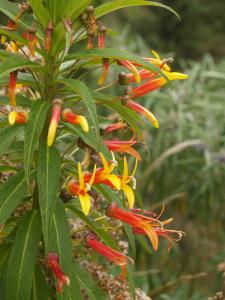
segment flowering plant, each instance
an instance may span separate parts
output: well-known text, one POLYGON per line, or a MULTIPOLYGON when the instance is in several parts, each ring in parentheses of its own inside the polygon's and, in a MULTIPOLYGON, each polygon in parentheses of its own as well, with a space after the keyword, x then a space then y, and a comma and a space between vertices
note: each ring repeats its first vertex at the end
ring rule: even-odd
POLYGON ((5 177, 0 188, 1 260, 0 267, 6 270, 0 283, 4 299, 53 299, 57 296, 61 299, 82 299, 83 294, 92 299, 107 299, 106 294, 99 289, 86 271, 81 268, 82 260, 93 258, 94 253, 121 268, 120 279, 125 281, 129 271, 128 264, 133 263, 133 259, 120 251, 118 243, 121 238, 121 231, 126 233, 133 247, 133 235, 147 235, 154 250, 158 249, 160 236, 168 240, 170 249, 173 240, 181 236, 183 232, 165 228, 172 219, 162 221, 160 215, 136 208, 135 199, 136 182, 135 177, 136 170, 141 157, 136 147, 141 139, 142 116, 149 120, 156 129, 160 126, 155 116, 138 102, 140 97, 167 84, 171 81, 185 79, 187 75, 171 71, 169 64, 172 59, 161 59, 159 55, 153 51, 152 57, 143 58, 118 49, 106 48, 106 38, 112 31, 97 20, 113 10, 128 6, 142 5, 163 7, 171 11, 168 7, 158 3, 147 1, 113 1, 105 3, 95 9, 89 0, 74 1, 46 0, 42 1, 30 0, 18 5, 5 0, 0 0, 0 11, 10 18, 8 23, 0 26, 2 50, 0 50, 1 118, 1 140, 0 151, 2 155, 0 170, 5 177), (93 70, 99 70, 99 77, 93 90, 87 85, 86 76, 93 70), (116 64, 121 71, 111 85, 107 83, 109 75, 116 64), (112 85, 124 86, 124 92, 113 95, 109 93, 112 85), (131 172, 127 157, 134 157, 133 168, 131 172))

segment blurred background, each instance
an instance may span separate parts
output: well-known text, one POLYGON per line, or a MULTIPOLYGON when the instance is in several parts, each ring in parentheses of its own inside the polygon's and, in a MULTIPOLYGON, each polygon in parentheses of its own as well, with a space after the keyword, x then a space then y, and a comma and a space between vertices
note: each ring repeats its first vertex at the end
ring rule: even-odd
MULTIPOLYGON (((103 19, 104 23, 120 34, 113 35, 113 44, 117 43, 120 47, 145 56, 149 56, 152 49, 158 51, 162 57, 173 57, 175 61, 172 69, 189 74, 189 79, 183 82, 173 83, 171 87, 166 87, 150 94, 138 101, 155 113, 160 123, 160 130, 155 130, 147 122, 144 134, 147 140, 147 145, 150 149, 150 163, 148 154, 142 146, 142 156, 141 171, 137 176, 145 209, 160 211, 163 201, 166 205, 166 211, 164 217, 174 216, 174 221, 171 226, 186 232, 186 237, 174 246, 168 255, 165 241, 161 241, 160 251, 149 256, 150 244, 145 249, 138 247, 137 252, 136 270, 134 278, 137 285, 143 289, 154 299, 160 300, 211 299, 225 299, 225 276, 225 137, 225 1, 221 0, 166 0, 161 2, 172 7, 181 16, 181 23, 174 15, 163 9, 151 7, 141 7, 129 8, 118 11, 103 19)), ((95 1, 97 5, 107 1, 95 1)), ((139 244, 143 244, 143 240, 139 240, 139 244)))

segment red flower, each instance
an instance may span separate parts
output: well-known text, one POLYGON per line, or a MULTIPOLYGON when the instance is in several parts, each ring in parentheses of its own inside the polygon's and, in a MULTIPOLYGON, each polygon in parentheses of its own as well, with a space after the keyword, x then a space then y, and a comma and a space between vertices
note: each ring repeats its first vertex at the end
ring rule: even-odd
POLYGON ((46 51, 49 52, 51 48, 52 40, 53 26, 52 21, 49 21, 48 25, 45 31, 45 35, 44 46, 46 51))
POLYGON ((15 107, 16 105, 16 100, 15 96, 16 84, 18 71, 14 71, 10 73, 9 86, 9 92, 8 90, 10 105, 11 105, 15 107))
POLYGON ((138 142, 135 140, 124 141, 112 140, 105 140, 104 143, 108 148, 110 151, 122 153, 127 153, 135 157, 136 159, 141 160, 140 154, 135 150, 132 146, 136 144, 138 142))
POLYGON ((128 262, 128 257, 113 249, 105 245, 98 241, 95 234, 91 233, 89 233, 86 238, 86 243, 88 247, 89 247, 96 252, 105 257, 110 261, 114 263, 115 264, 120 266, 122 271, 120 276, 122 281, 123 280, 124 280, 126 276, 126 266, 128 262))
POLYGON ((72 110, 67 108, 68 109, 64 109, 62 113, 62 118, 64 122, 67 122, 75 125, 79 124, 82 128, 85 133, 87 133, 89 131, 89 127, 86 118, 83 116, 74 114, 72 110))
MULTIPOLYGON (((106 210, 106 214, 108 217, 112 217, 121 220, 121 221, 126 223, 133 227, 135 227, 139 229, 144 231, 145 233, 149 238, 152 244, 154 250, 158 250, 158 236, 149 220, 154 220, 150 218, 142 218, 140 215, 120 209, 116 203, 112 203, 112 204, 108 206, 106 210)), ((157 222, 157 220, 154 221, 157 222)))
POLYGON ((155 128, 159 128, 159 125, 157 120, 155 116, 148 110, 144 107, 137 103, 131 100, 129 100, 125 102, 125 105, 136 112, 146 117, 152 124, 155 128))
POLYGON ((109 125, 104 128, 104 133, 107 134, 119 129, 121 129, 125 127, 126 127, 126 123, 124 123, 120 121, 121 122, 114 123, 109 125))
POLYGON ((59 258, 57 254, 55 253, 49 253, 48 256, 47 261, 47 265, 49 268, 54 274, 58 280, 57 287, 57 293, 61 293, 62 292, 62 288, 64 284, 67 286, 71 285, 70 284, 70 280, 69 277, 64 274, 60 267, 59 262, 59 258))

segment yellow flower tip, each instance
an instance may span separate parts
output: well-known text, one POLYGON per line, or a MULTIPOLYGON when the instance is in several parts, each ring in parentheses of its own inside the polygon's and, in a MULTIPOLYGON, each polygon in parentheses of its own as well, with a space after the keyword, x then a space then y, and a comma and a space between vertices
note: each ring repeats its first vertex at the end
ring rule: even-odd
POLYGON ((184 80, 188 78, 188 75, 186 74, 175 72, 164 72, 164 73, 167 77, 168 79, 172 81, 173 80, 184 80))
POLYGON ((17 112, 13 111, 9 113, 8 118, 9 123, 12 127, 14 125, 16 120, 17 114, 17 112))
POLYGON ((89 213, 91 206, 90 196, 87 194, 83 195, 79 195, 79 197, 83 213, 87 216, 89 213))
POLYGON ((48 133, 47 142, 48 147, 51 147, 55 139, 56 132, 57 128, 57 123, 53 121, 52 121, 49 127, 48 133))
POLYGON ((2 45, 4 45, 6 41, 6 36, 2 35, 0 41, 2 45))
POLYGON ((160 55, 155 51, 153 50, 151 51, 152 53, 155 58, 160 60, 160 55))
POLYGON ((89 131, 89 126, 87 121, 85 117, 81 116, 79 116, 79 123, 85 133, 88 133, 89 131))

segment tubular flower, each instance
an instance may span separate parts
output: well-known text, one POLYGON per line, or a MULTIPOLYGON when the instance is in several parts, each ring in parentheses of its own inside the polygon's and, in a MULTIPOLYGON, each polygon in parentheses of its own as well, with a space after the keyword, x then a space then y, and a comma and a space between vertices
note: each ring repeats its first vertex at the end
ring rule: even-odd
POLYGON ((137 87, 132 89, 132 92, 131 97, 134 99, 143 96, 148 93, 161 87, 168 83, 168 81, 179 80, 183 80, 189 77, 188 76, 188 75, 176 72, 171 72, 163 71, 164 74, 167 78, 162 77, 151 79, 147 81, 141 85, 137 87))
POLYGON ((28 120, 28 116, 27 112, 19 112, 13 111, 9 113, 8 118, 9 123, 12 127, 15 124, 26 124, 28 120))
POLYGON ((54 101, 53 109, 51 118, 50 123, 50 125, 48 131, 47 143, 49 147, 52 146, 53 143, 55 139, 56 132, 60 118, 61 108, 61 100, 58 100, 58 99, 54 101))
POLYGON ((148 237, 152 244, 154 250, 158 250, 158 236, 153 227, 150 223, 148 219, 143 218, 137 214, 120 209, 116 203, 113 203, 107 207, 106 211, 106 215, 109 217, 115 218, 121 220, 121 221, 126 223, 133 227, 135 227, 141 230, 143 230, 148 237))
MULTIPOLYGON (((6 27, 8 30, 12 30, 12 31, 16 30, 17 24, 12 20, 10 18, 6 25, 6 27)), ((4 45, 6 41, 6 37, 5 35, 1 35, 0 43, 3 45, 4 45)))
POLYGON ((138 160, 136 158, 136 161, 134 169, 131 175, 128 174, 128 169, 127 160, 125 156, 124 158, 124 164, 123 175, 120 177, 121 181, 121 190, 125 193, 128 203, 130 209, 132 209, 134 204, 135 198, 133 190, 128 184, 128 183, 132 182, 133 184, 133 188, 136 189, 136 181, 134 177, 134 176, 136 172, 138 160))
POLYGON ((131 100, 127 100, 129 101, 126 101, 125 105, 134 111, 146 117, 152 124, 155 128, 159 128, 159 124, 156 118, 149 110, 137 103, 131 100))
POLYGON ((110 261, 119 266, 120 266, 122 272, 121 273, 120 277, 122 281, 124 281, 126 276, 126 266, 128 262, 128 257, 113 249, 109 247, 98 241, 95 234, 91 233, 89 233, 86 238, 86 245, 96 252, 108 259, 110 261))
POLYGON ((45 31, 45 35, 44 46, 46 51, 49 52, 51 48, 52 41, 53 25, 52 21, 49 21, 48 25, 45 31))
POLYGON ((59 295, 62 291, 62 288, 64 284, 67 286, 71 285, 70 284, 70 280, 69 277, 65 275, 63 271, 61 270, 59 262, 59 258, 57 254, 55 253, 49 253, 47 259, 47 265, 52 272, 53 272, 56 277, 58 281, 57 286, 57 293, 59 293, 59 295))
POLYGON ((92 184, 93 184, 96 172, 96 166, 95 164, 94 170, 88 182, 86 184, 84 180, 84 175, 82 171, 80 161, 78 164, 78 181, 74 179, 71 179, 68 184, 67 189, 70 194, 74 196, 78 196, 79 197, 82 209, 85 215, 88 215, 91 205, 90 195, 88 193, 91 188, 92 184))
MULTIPOLYGON (((184 232, 176 230, 166 229, 165 230, 164 225, 166 225, 173 221, 173 219, 171 218, 163 221, 159 221, 159 219, 162 215, 164 210, 164 204, 163 207, 159 215, 155 218, 148 217, 150 216, 148 215, 153 215, 155 214, 147 211, 143 211, 146 215, 135 214, 138 216, 144 220, 145 220, 149 221, 154 230, 157 235, 157 236, 161 236, 168 240, 168 253, 171 249, 173 241, 178 241, 183 237, 184 233, 184 232), (178 238, 175 238, 174 235, 177 235, 178 238)), ((137 226, 132 226, 132 229, 135 234, 137 234, 146 235, 145 231, 141 228, 135 227, 137 226)), ((135 211, 138 212, 138 210, 135 211)))
POLYGON ((109 125, 104 128, 104 133, 107 134, 119 129, 122 129, 126 127, 126 123, 124 123, 120 121, 116 123, 114 123, 109 125))
POLYGON ((107 58, 103 58, 102 61, 103 66, 102 73, 99 79, 98 83, 100 86, 103 85, 107 77, 109 70, 110 65, 109 63, 109 59, 107 58))
POLYGON ((140 154, 135 150, 132 146, 136 144, 138 142, 135 140, 123 141, 113 140, 111 141, 105 140, 104 143, 108 148, 110 151, 122 153, 127 153, 131 155, 136 158, 136 159, 141 160, 140 154))
POLYGON ((132 72, 132 73, 134 77, 136 82, 139 83, 140 83, 141 79, 139 72, 133 63, 127 60, 118 60, 117 62, 118 64, 123 66, 132 72))
MULTIPOLYGON (((108 163, 105 158, 103 154, 101 152, 99 153, 102 163, 103 167, 96 170, 96 172, 95 176, 93 180, 93 184, 104 184, 114 188, 117 190, 120 190, 121 186, 120 185, 120 180, 117 175, 113 174, 112 173, 116 165, 116 162, 114 156, 112 162, 108 163)), ((90 177, 92 176, 91 173, 86 173, 84 176, 84 180, 85 182, 89 181, 90 177)))
POLYGON ((64 109, 62 113, 62 118, 64 122, 67 122, 75 125, 78 124, 82 127, 83 130, 86 134, 89 130, 89 127, 86 118, 83 116, 74 114, 72 110, 67 108, 68 109, 64 109))
POLYGON ((31 28, 31 29, 23 33, 23 37, 27 40, 28 40, 28 46, 30 53, 32 57, 35 57, 35 45, 36 47, 39 43, 37 38, 35 34, 36 30, 31 28))
POLYGON ((9 85, 8 92, 10 104, 11 105, 15 107, 16 105, 16 100, 15 96, 16 84, 17 79, 18 71, 14 71, 10 73, 9 85))

